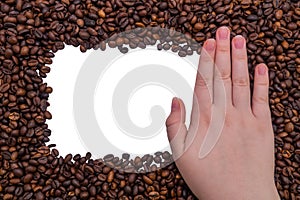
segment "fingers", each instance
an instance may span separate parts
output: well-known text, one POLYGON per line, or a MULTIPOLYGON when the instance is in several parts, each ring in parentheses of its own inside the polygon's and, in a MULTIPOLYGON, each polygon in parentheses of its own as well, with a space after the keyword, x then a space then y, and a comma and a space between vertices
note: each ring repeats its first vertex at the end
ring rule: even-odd
POLYGON ((249 76, 248 71, 247 54, 246 47, 245 43, 246 43, 245 39, 241 36, 236 36, 232 41, 232 98, 233 104, 236 108, 241 109, 245 109, 249 110, 250 108, 250 97, 249 76))
POLYGON ((190 131, 194 128, 197 127, 200 121, 200 114, 202 119, 206 120, 210 119, 211 113, 211 108, 213 101, 213 81, 214 67, 215 57, 216 41, 213 39, 208 39, 204 44, 204 48, 202 49, 197 74, 194 91, 193 102, 190 125, 189 128, 189 134, 186 138, 185 142, 186 146, 191 144, 191 142, 196 138, 195 131, 190 131))
MULTIPOLYGON (((204 113, 204 114, 210 111, 211 103, 212 105, 213 85, 214 61, 215 57, 215 48, 216 44, 214 39, 209 39, 204 43, 204 47, 202 50, 200 58, 195 85, 194 94, 196 98, 194 98, 194 101, 198 101, 193 103, 193 108, 197 105, 199 106, 200 112, 204 113)), ((194 113, 197 109, 193 109, 194 113)))
POLYGON ((180 99, 175 97, 172 101, 172 107, 171 112, 169 116, 166 121, 166 124, 168 137, 172 151, 174 160, 178 159, 182 154, 184 151, 184 146, 185 138, 187 133, 187 129, 185 125, 185 115, 186 113, 184 103, 180 99))
POLYGON ((252 111, 254 115, 255 116, 259 118, 269 117, 270 113, 268 99, 269 80, 268 75, 268 70, 266 65, 264 64, 259 64, 255 69, 254 87, 253 91, 252 104, 252 111))
POLYGON ((231 77, 231 62, 230 39, 230 30, 226 27, 222 27, 217 30, 217 36, 216 55, 215 60, 214 83, 214 95, 213 99, 216 106, 224 105, 224 100, 226 105, 232 105, 231 77))

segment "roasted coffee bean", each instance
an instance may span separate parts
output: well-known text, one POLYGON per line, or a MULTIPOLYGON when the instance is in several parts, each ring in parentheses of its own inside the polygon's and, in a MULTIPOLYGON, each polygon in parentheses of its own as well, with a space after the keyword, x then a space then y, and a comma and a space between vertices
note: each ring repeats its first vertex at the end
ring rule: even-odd
POLYGON ((0 92, 3 93, 7 92, 9 90, 10 86, 10 84, 9 83, 5 83, 1 85, 0 88, 0 92))
POLYGON ((294 129, 294 124, 291 122, 290 122, 286 124, 285 127, 285 131, 288 132, 288 133, 293 131, 294 129))
POLYGON ((23 46, 21 49, 21 55, 23 56, 27 56, 29 53, 29 47, 27 46, 23 46))
POLYGON ((18 168, 16 169, 14 169, 13 172, 16 177, 22 177, 23 175, 24 174, 22 169, 18 168))
POLYGON ((252 15, 254 14, 247 16, 247 19, 250 21, 257 21, 258 20, 258 16, 256 15, 252 15))
POLYGON ((281 10, 277 10, 275 13, 275 18, 278 20, 282 19, 283 13, 283 11, 281 10))
POLYGON ((80 38, 86 40, 84 39, 89 39, 90 36, 88 32, 86 31, 80 31, 79 34, 80 38))
POLYGON ((45 195, 40 191, 37 191, 35 195, 36 199, 37 200, 41 200, 45 199, 45 195))

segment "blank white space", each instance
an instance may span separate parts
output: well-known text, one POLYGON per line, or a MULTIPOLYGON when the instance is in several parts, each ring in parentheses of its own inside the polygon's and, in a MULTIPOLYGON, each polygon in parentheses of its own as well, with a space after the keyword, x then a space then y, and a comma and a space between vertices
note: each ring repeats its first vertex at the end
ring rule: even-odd
POLYGON ((53 92, 49 98, 50 107, 47 109, 52 113, 53 119, 47 121, 47 122, 52 133, 49 144, 55 144, 61 155, 66 155, 69 153, 75 154, 79 153, 84 155, 87 151, 81 143, 80 139, 78 136, 75 124, 74 125, 73 110, 73 95, 76 79, 81 67, 85 60, 88 56, 90 52, 84 53, 80 52, 79 48, 76 48, 72 46, 66 46, 65 49, 55 53, 55 57, 51 66, 51 71, 48 75, 45 81, 53 88, 53 92))
MULTIPOLYGON (((71 46, 66 46, 65 49, 56 53, 51 66, 51 71, 45 81, 50 86, 54 89, 49 98, 50 107, 47 109, 52 113, 53 119, 47 121, 49 127, 52 131, 49 144, 56 144, 61 155, 65 155, 69 153, 75 154, 79 153, 84 155, 87 151, 81 141, 74 123, 73 110, 73 95, 76 78, 85 60, 92 51, 85 53, 81 53, 79 49, 71 46)), ((162 87, 155 85, 149 85, 139 89, 133 94, 129 100, 128 111, 133 123, 140 127, 144 127, 150 124, 149 113, 151 106, 156 105, 160 105, 168 116, 170 110, 172 97, 176 95, 162 87)), ((164 56, 170 52, 161 51, 159 54, 155 53, 156 58, 155 63, 160 62, 161 64, 172 68, 184 77, 191 87, 194 85, 196 72, 188 62, 178 56, 164 56)), ((109 76, 105 83, 105 90, 97 90, 95 96, 95 108, 100 108, 103 101, 96 101, 103 95, 107 95, 113 88, 113 83, 116 83, 123 75, 133 69, 120 66, 120 62, 116 61, 111 68, 114 69, 118 66, 120 70, 113 70, 114 76, 109 76)), ((157 144, 153 144, 142 147, 140 145, 132 146, 128 145, 124 151, 131 152, 135 147, 135 152, 139 151, 136 146, 140 147, 140 153, 153 152, 159 150, 164 147, 168 147, 168 143, 166 130, 164 128, 159 135, 159 140, 157 144)), ((104 112, 102 108, 101 112, 96 114, 99 125, 104 116, 111 117, 111 110, 104 112)), ((139 51, 139 56, 135 57, 138 65, 143 65, 143 56, 147 56, 148 52, 139 51)), ((112 130, 117 131, 117 126, 108 120, 104 124, 112 130)), ((116 145, 126 142, 122 137, 115 140, 116 145)), ((192 94, 191 90, 191 98, 187 99, 183 99, 187 104, 191 104, 192 94)), ((126 66, 126 61, 131 59, 122 59, 122 65, 126 66)), ((187 109, 187 119, 190 115, 190 111, 187 109)), ((198 61, 198 55, 195 60, 198 61)), ((107 104, 111 104, 111 102, 106 102, 107 104)), ((123 58, 127 56, 126 54, 123 58)))

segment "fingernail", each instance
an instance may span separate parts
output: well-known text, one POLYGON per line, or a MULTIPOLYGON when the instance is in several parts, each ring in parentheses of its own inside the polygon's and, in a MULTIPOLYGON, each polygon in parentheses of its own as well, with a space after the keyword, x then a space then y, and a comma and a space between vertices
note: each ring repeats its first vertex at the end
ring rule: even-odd
POLYGON ((263 65, 259 65, 258 68, 258 74, 261 75, 265 75, 266 73, 266 67, 263 65))
POLYGON ((213 51, 215 48, 215 42, 212 40, 207 40, 205 44, 205 49, 208 51, 213 51))
POLYGON ((228 37, 229 33, 228 28, 224 27, 221 27, 218 32, 219 36, 219 39, 224 40, 228 39, 228 37))
POLYGON ((171 110, 174 111, 178 110, 180 108, 179 101, 177 97, 174 97, 172 100, 172 106, 171 110))
POLYGON ((234 38, 234 45, 236 49, 242 49, 244 46, 245 42, 243 41, 245 41, 243 37, 242 36, 238 36, 234 38))

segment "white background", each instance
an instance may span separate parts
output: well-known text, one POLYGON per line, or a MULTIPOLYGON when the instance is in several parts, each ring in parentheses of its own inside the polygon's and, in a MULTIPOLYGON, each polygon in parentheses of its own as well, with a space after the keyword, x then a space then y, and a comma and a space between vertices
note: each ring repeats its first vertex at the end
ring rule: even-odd
MULTIPOLYGON (((48 76, 44 81, 53 88, 53 92, 49 98, 50 107, 47 109, 52 113, 53 119, 47 121, 49 127, 52 131, 49 144, 55 144, 61 155, 65 155, 69 153, 75 154, 79 153, 83 155, 88 151, 78 135, 73 115, 73 93, 77 75, 88 56, 93 50, 91 50, 86 53, 81 53, 79 49, 71 46, 66 46, 65 49, 55 53, 55 57, 51 66, 51 71, 48 76)), ((160 87, 156 84, 151 86, 143 87, 134 93, 128 101, 128 111, 132 121, 138 126, 145 127, 150 123, 149 118, 149 111, 152 106, 159 105, 164 109, 167 116, 170 111, 172 97, 177 95, 173 91, 169 91, 164 87, 160 87)), ((174 54, 170 56, 170 52, 161 51, 156 56, 156 60, 166 63, 172 63, 172 65, 165 64, 166 67, 172 68, 182 75, 193 89, 196 74, 195 65, 193 69, 190 63, 174 54)), ((160 143, 159 147, 153 144, 147 146, 142 149, 138 149, 134 146, 130 145, 123 151, 143 154, 147 152, 151 153, 161 149, 162 146, 168 148, 168 140, 164 126, 159 134, 163 140, 157 141, 160 143)), ((95 110, 99 126, 103 123, 101 120, 101 116, 111 117, 111 113, 105 113, 102 109, 100 118, 99 111, 95 110)), ((107 90, 95 91, 96 96, 107 95, 110 89, 110 85, 107 81, 105 84, 107 90)), ((183 99, 185 102, 191 104, 192 94, 191 90, 189 99, 183 99)), ((111 127, 114 131, 116 128, 116 124, 110 123, 105 125, 111 127)), ((143 64, 142 56, 135 58, 137 62, 143 64)), ((121 76, 125 71, 118 73, 115 69, 114 74, 116 77, 121 76)), ((111 67, 120 67, 120 63, 116 62, 111 67)), ((101 101, 96 101, 95 109, 102 107, 96 103, 101 101)), ((116 139, 116 145, 121 142, 127 142, 116 139)), ((146 56, 149 52, 145 50, 141 50, 146 56)), ((194 59, 198 60, 199 56, 195 54, 194 59)), ((187 109, 187 117, 189 118, 190 111, 187 109)), ((103 157, 108 152, 103 150, 103 157)), ((123 59, 123 65, 126 59, 123 59)), ((189 120, 186 121, 188 125, 189 120)))

